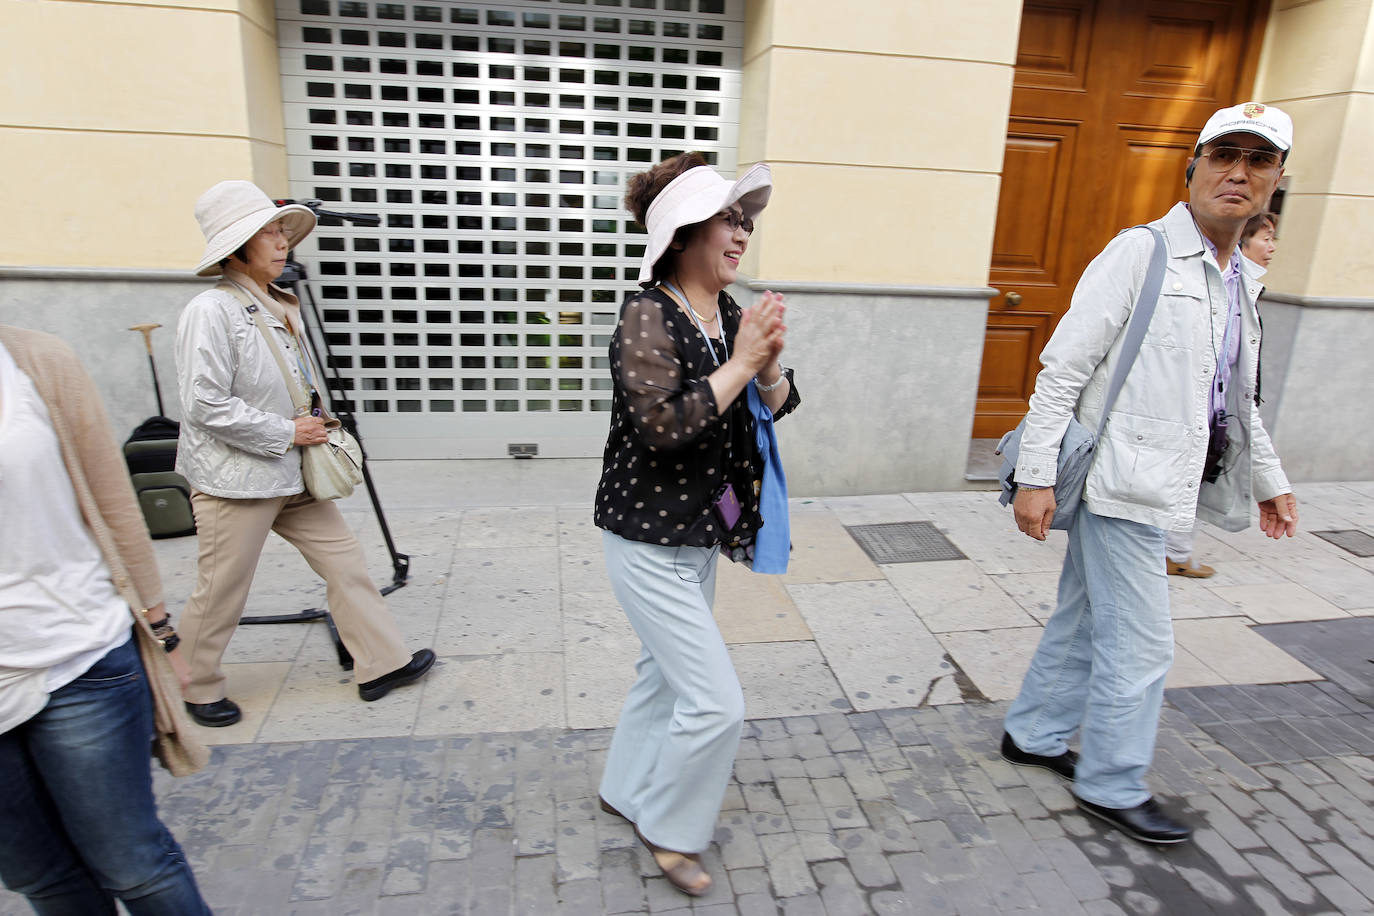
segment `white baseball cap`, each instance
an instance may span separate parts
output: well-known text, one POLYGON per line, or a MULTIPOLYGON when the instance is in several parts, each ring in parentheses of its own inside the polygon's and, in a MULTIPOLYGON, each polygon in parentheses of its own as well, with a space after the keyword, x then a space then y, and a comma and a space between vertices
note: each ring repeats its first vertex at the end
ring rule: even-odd
POLYGON ((643 286, 653 280, 653 265, 664 255, 678 228, 705 221, 738 201, 745 217, 753 219, 764 209, 771 193, 771 172, 767 164, 759 163, 752 166, 733 183, 708 166, 698 166, 687 170, 663 187, 648 208, 645 219, 648 238, 640 266, 638 281, 643 286))
POLYGON ((1249 102, 1218 110, 1208 119, 1197 141, 1197 148, 1225 134, 1240 132, 1255 134, 1286 154, 1291 148, 1293 137, 1293 125, 1290 116, 1276 107, 1256 102, 1249 102))

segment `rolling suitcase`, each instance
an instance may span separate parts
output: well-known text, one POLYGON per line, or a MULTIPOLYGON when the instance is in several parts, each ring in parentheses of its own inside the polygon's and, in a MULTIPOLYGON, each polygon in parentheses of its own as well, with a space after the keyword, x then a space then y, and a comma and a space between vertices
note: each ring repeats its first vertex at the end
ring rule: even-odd
POLYGON ((136 427, 123 447, 127 467, 150 534, 154 538, 180 537, 195 533, 195 524, 190 499, 190 484, 174 470, 179 436, 179 423, 165 416, 151 341, 151 331, 161 326, 151 322, 129 328, 142 333, 147 351, 159 413, 136 427))
POLYGON ((195 533, 195 524, 190 499, 190 484, 174 470, 180 425, 175 420, 155 415, 136 427, 123 448, 131 479, 151 536, 155 538, 181 537, 195 533))

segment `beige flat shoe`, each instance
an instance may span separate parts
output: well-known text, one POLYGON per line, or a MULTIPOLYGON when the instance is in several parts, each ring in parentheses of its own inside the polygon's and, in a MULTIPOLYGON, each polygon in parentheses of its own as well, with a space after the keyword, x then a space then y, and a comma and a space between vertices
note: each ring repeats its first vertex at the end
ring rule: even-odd
POLYGON ((699 854, 681 853, 656 846, 644 837, 636 826, 635 835, 653 855, 656 862, 669 882, 682 892, 690 896, 697 897, 704 895, 710 890, 713 882, 711 877, 701 865, 699 854), (676 863, 665 866, 660 856, 678 856, 676 863))
POLYGON ((1211 577, 1215 574, 1215 569, 1209 566, 1201 564, 1196 564, 1192 561, 1183 564, 1172 562, 1166 558, 1166 571, 1168 575, 1174 575, 1188 578, 1203 579, 1211 577))

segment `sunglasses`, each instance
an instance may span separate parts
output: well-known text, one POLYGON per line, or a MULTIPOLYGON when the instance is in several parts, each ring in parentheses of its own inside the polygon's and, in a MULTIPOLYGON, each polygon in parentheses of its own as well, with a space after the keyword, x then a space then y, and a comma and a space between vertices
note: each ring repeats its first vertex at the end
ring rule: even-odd
POLYGON ((1250 149, 1230 147, 1216 147, 1204 156, 1211 167, 1217 171, 1229 171, 1242 159, 1246 160, 1249 171, 1256 176, 1269 176, 1281 166, 1281 155, 1273 150, 1261 149, 1250 149))
POLYGON ((724 219, 732 232, 736 231, 742 227, 747 235, 751 235, 755 227, 754 221, 732 210, 727 210, 720 214, 724 219))

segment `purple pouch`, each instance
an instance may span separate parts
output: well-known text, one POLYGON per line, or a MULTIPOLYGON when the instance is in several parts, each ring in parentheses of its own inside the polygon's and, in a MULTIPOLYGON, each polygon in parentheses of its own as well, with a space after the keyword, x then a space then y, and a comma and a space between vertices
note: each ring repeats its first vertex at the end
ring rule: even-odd
POLYGON ((742 511, 737 495, 732 484, 727 483, 718 489, 713 499, 712 508, 724 532, 730 532, 739 521, 742 511))

